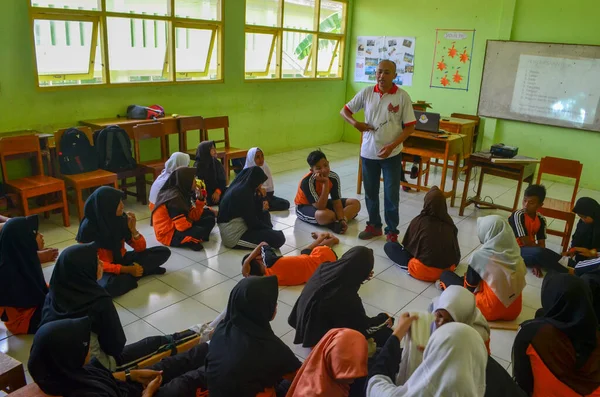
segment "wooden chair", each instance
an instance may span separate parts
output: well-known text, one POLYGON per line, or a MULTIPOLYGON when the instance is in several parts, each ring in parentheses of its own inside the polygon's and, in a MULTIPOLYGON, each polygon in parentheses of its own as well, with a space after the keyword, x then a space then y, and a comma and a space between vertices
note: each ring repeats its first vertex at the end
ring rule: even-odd
POLYGON ((196 151, 196 147, 190 149, 188 145, 187 138, 187 133, 190 131, 198 131, 199 141, 200 142, 204 141, 204 131, 205 127, 204 120, 201 116, 191 116, 187 117, 183 117, 178 119, 179 124, 180 142, 180 151, 189 155, 191 159, 195 158, 196 151))
POLYGON ((577 161, 553 157, 542 157, 540 164, 536 184, 540 184, 544 174, 547 174, 575 179, 575 183, 572 196, 570 201, 555 199, 547 197, 544 202, 544 206, 540 208, 539 212, 547 217, 562 220, 566 222, 564 230, 548 229, 547 233, 553 235, 561 236, 563 251, 567 251, 575 220, 575 215, 572 211, 575 203, 583 167, 583 164, 577 161))
MULTIPOLYGON (((99 169, 94 171, 71 175, 61 175, 61 178, 65 181, 67 188, 73 188, 75 195, 75 201, 77 208, 79 220, 83 219, 84 215, 84 209, 83 190, 108 185, 112 185, 114 188, 118 188, 117 181, 117 174, 105 170, 99 169)), ((57 154, 61 152, 60 143, 61 139, 66 129, 61 129, 54 133, 57 154)), ((90 127, 75 127, 80 131, 85 134, 92 145, 94 142, 92 132, 90 127)))
POLYGON ((63 180, 44 175, 44 170, 42 162, 39 139, 34 135, 27 135, 23 136, 7 137, 0 138, 0 163, 2 167, 2 177, 8 191, 18 195, 23 215, 26 216, 33 214, 45 213, 49 216, 49 211, 56 209, 62 209, 63 215, 63 222, 65 227, 70 226, 69 214, 65 184, 63 180), (6 161, 8 157, 14 156, 21 154, 35 154, 37 173, 33 176, 10 180, 8 176, 6 161), (58 202, 49 204, 45 203, 41 206, 37 208, 30 208, 27 199, 48 195, 53 193, 61 193, 62 199, 58 202))
POLYGON ((223 163, 225 171, 227 184, 229 184, 230 163, 232 159, 245 158, 247 154, 248 150, 235 148, 230 146, 229 131, 229 120, 227 116, 220 116, 222 117, 204 118, 204 140, 211 140, 208 135, 210 130, 219 129, 224 129, 224 138, 220 140, 215 140, 215 143, 217 151, 217 157, 220 158, 223 163), (222 142, 225 146, 219 146, 222 142))
POLYGON ((151 184, 158 176, 164 168, 164 164, 168 159, 169 155, 167 150, 166 137, 163 124, 158 122, 151 123, 139 124, 133 127, 133 134, 135 158, 139 165, 144 168, 143 174, 153 174, 153 179, 147 184, 151 184), (160 158, 145 161, 141 161, 140 150, 140 142, 146 140, 150 140, 153 139, 160 139, 160 158))

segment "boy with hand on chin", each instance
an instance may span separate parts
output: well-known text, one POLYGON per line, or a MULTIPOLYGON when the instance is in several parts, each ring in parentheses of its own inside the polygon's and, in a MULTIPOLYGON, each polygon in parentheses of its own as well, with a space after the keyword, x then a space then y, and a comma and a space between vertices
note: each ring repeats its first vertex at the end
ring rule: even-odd
POLYGON ((532 273, 539 278, 543 277, 542 269, 564 273, 569 273, 568 267, 562 266, 560 262, 563 256, 545 247, 547 222, 545 218, 542 214, 538 213, 538 209, 542 207, 546 196, 546 188, 542 185, 530 185, 525 191, 523 201, 523 208, 514 212, 508 219, 510 225, 517 239, 518 244, 521 248, 521 254, 527 267, 532 268, 532 273))

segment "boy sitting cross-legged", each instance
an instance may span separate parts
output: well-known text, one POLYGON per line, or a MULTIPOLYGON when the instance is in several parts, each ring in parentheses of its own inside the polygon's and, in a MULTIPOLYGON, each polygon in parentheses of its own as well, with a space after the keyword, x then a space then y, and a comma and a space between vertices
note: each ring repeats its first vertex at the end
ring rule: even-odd
POLYGON ((244 277, 252 276, 267 276, 276 275, 280 286, 291 286, 305 284, 318 267, 325 262, 332 262, 337 260, 336 254, 330 247, 340 242, 339 240, 330 233, 312 233, 312 236, 315 241, 301 252, 300 256, 278 256, 274 248, 263 242, 256 247, 253 252, 244 257, 242 263, 242 273, 244 277))
POLYGON ((542 268, 548 271, 554 271, 562 273, 568 273, 570 271, 559 262, 563 256, 545 247, 547 222, 544 216, 537 212, 543 205, 546 195, 546 188, 542 185, 530 185, 525 191, 523 201, 523 208, 512 213, 508 220, 511 227, 516 237, 521 250, 521 254, 527 267, 531 268, 534 275, 538 277, 543 277, 542 268))

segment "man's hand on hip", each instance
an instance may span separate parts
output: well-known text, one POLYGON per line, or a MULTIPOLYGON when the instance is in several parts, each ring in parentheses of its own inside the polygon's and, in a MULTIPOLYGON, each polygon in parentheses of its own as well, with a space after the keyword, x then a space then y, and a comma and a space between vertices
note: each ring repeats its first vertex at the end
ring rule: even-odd
POLYGON ((392 152, 395 148, 393 145, 389 144, 384 146, 379 150, 378 155, 378 157, 383 158, 388 158, 392 152))
POLYGON ((356 122, 354 125, 354 126, 358 131, 363 132, 367 131, 374 130, 374 127, 366 123, 362 122, 356 122))

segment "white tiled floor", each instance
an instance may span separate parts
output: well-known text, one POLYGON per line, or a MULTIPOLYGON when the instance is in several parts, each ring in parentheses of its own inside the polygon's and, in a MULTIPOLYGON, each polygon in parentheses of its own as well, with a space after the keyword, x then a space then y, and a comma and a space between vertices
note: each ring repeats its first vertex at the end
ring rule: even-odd
MULTIPOLYGON (((203 252, 175 248, 166 266, 168 272, 164 275, 144 278, 137 289, 115 300, 119 315, 130 343, 154 334, 175 332, 196 323, 209 321, 226 306, 230 291, 241 277, 241 258, 247 252, 231 250, 223 246, 216 227, 203 252)), ((440 294, 433 285, 413 279, 394 265, 383 253, 384 237, 368 241, 357 240, 357 233, 365 227, 367 215, 363 195, 356 195, 357 156, 358 146, 347 142, 321 146, 331 162, 332 169, 340 175, 344 196, 360 198, 363 207, 356 221, 351 222, 348 233, 340 238, 341 244, 335 249, 339 256, 355 245, 366 245, 375 251, 375 278, 361 287, 360 294, 369 313, 387 312, 397 316, 403 311, 426 310, 432 298, 440 294)), ((312 148, 265 157, 274 175, 277 195, 293 202, 298 182, 308 169, 304 158, 312 148)), ((295 211, 288 211, 271 214, 276 228, 284 231, 287 241, 281 252, 287 255, 294 255, 311 242, 310 232, 319 229, 296 220, 295 211)), ((475 231, 477 217, 496 213, 507 217, 507 212, 467 208, 464 217, 458 217, 458 207, 449 209, 457 224, 463 261, 459 269, 466 270, 464 263, 468 255, 480 245, 475 231)), ((287 318, 303 287, 283 287, 280 292, 278 315, 272 324, 275 333, 291 346, 299 357, 305 358, 308 350, 292 344, 294 332, 287 324, 287 318)), ((74 243, 79 222, 73 214, 71 218, 72 226, 63 228, 61 215, 54 215, 48 220, 43 220, 42 229, 47 245, 62 249, 74 243)), ((0 350, 26 363, 33 336, 11 336, 0 322, 0 350)), ((513 204, 516 182, 487 177, 482 193, 497 202, 513 204)), ((506 369, 510 366, 510 354, 515 332, 492 330, 491 352, 506 369)), ((424 194, 414 192, 408 193, 401 192, 401 234, 405 231, 409 221, 421 211, 424 194)), ((517 323, 532 317, 536 309, 540 307, 540 280, 528 274, 528 285, 523 295, 524 309, 517 323)), ((149 246, 158 245, 148 221, 150 213, 147 208, 127 199, 126 209, 136 212, 139 229, 146 238, 149 246)), ((548 182, 549 197, 570 199, 569 186, 548 182)), ((582 189, 578 195, 600 198, 600 192, 582 189)), ((440 169, 434 169, 430 178, 433 185, 441 179, 440 169)), ((53 265, 44 267, 45 278, 50 281, 53 265)), ((548 242, 558 249, 559 240, 551 236, 548 242)), ((461 180, 458 185, 458 206, 464 184, 461 180)))

